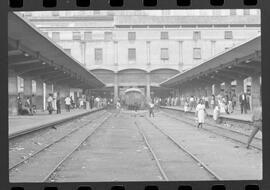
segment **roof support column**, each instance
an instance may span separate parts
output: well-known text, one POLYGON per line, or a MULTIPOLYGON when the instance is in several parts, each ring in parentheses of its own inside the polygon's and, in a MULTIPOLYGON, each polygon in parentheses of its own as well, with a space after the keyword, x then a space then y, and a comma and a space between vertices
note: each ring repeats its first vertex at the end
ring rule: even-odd
POLYGON ((219 95, 221 91, 221 87, 220 83, 216 83, 215 85, 214 83, 214 94, 215 96, 219 95))
POLYGON ((146 96, 148 101, 152 100, 151 99, 151 94, 150 79, 150 73, 147 73, 146 76, 146 96))
POLYGON ((118 100, 118 73, 114 73, 114 102, 116 103, 118 100))
POLYGON ((237 97, 243 92, 244 92, 244 80, 242 79, 237 79, 236 82, 235 92, 237 97))
POLYGON ((252 110, 257 107, 261 106, 261 84, 260 75, 255 75, 257 76, 252 76, 251 91, 251 110, 252 110))
POLYGON ((32 78, 30 77, 24 77, 24 95, 27 96, 32 96, 32 78))
POLYGON ((9 115, 17 115, 18 113, 17 97, 18 95, 18 84, 17 77, 16 73, 12 70, 8 70, 8 87, 9 103, 9 115))
POLYGON ((44 110, 44 99, 45 95, 43 91, 43 81, 41 79, 37 79, 36 82, 36 90, 35 101, 36 109, 39 110, 44 110))
POLYGON ((225 93, 229 94, 231 90, 231 82, 233 81, 228 81, 230 82, 224 82, 224 93, 227 94, 225 93))

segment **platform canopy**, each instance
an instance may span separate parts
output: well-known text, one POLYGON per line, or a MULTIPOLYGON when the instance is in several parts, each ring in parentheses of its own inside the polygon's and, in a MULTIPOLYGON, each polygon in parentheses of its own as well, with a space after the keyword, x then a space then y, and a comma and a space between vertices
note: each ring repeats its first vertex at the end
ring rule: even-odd
POLYGON ((104 87, 104 83, 97 78, 77 61, 66 53, 62 48, 40 32, 38 29, 18 14, 10 12, 8 14, 8 68, 14 70, 20 76, 28 76, 33 78, 34 81, 37 78, 41 78, 44 82, 60 84, 65 84, 75 88, 87 88, 87 89, 104 87))
POLYGON ((261 36, 258 36, 247 41, 217 55, 203 62, 197 66, 186 71, 178 74, 160 83, 160 85, 164 87, 171 88, 179 87, 185 85, 192 85, 193 83, 202 84, 213 84, 222 83, 226 81, 232 81, 238 79, 244 79, 251 76, 257 75, 261 73, 261 36))

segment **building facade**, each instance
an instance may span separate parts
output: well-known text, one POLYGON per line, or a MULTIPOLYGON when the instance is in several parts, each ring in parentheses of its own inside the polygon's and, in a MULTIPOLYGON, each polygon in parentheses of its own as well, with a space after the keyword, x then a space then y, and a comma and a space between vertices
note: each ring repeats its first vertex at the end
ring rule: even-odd
POLYGON ((179 73, 194 67, 205 61, 213 56, 225 52, 234 46, 260 34, 260 12, 257 10, 168 10, 160 11, 81 11, 27 12, 21 13, 43 32, 44 36, 51 38, 55 41, 69 54, 77 60, 106 84, 106 88, 97 90, 93 92, 100 95, 117 99, 122 96, 125 90, 129 88, 137 88, 141 89, 143 94, 148 98, 152 96, 167 96, 169 91, 160 87, 159 83, 179 73))

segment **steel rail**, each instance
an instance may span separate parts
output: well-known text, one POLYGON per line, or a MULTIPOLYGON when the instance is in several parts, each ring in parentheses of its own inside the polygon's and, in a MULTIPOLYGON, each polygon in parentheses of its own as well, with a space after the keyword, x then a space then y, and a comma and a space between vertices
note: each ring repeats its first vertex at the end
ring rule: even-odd
POLYGON ((155 160, 155 161, 160 173, 161 173, 163 180, 168 181, 169 181, 169 179, 161 165, 156 155, 148 141, 146 136, 145 136, 144 132, 139 126, 136 121, 134 122, 136 126, 137 127, 139 132, 143 138, 145 143, 150 151, 155 160))
POLYGON ((183 151, 185 152, 198 163, 209 173, 217 180, 222 180, 222 178, 211 169, 205 164, 197 157, 188 150, 182 145, 178 142, 172 137, 165 132, 161 129, 154 123, 146 117, 144 117, 148 122, 152 124, 152 126, 153 126, 164 135, 169 139, 179 148, 183 151))
POLYGON ((67 118, 62 119, 57 121, 42 125, 38 126, 39 127, 34 127, 26 130, 20 131, 14 134, 9 135, 9 140, 14 139, 14 138, 29 134, 37 131, 51 127, 55 125, 57 125, 65 123, 75 119, 77 119, 84 116, 100 111, 101 111, 105 108, 100 108, 102 109, 98 109, 91 111, 87 112, 77 115, 67 118))
MULTIPOLYGON (((231 140, 237 142, 241 144, 246 145, 246 142, 244 142, 240 140, 224 135, 221 134, 213 131, 213 130, 208 129, 204 128, 201 128, 201 129, 217 135, 231 140)), ((165 113, 166 116, 179 121, 186 123, 186 124, 194 126, 195 125, 190 122, 179 118, 177 118, 175 117, 165 113)), ((234 133, 244 136, 249 136, 247 135, 242 133, 220 127, 212 125, 210 126, 214 127, 218 127, 220 129, 225 131, 226 130, 231 132, 234 133)), ((251 147, 258 150, 262 151, 262 148, 258 147, 254 145, 250 144, 250 148, 251 147)), ((255 138, 255 140, 259 141, 262 139, 255 138)), ((188 118, 187 118, 185 119, 192 120, 188 118)))
MULTIPOLYGON (((248 137, 250 136, 246 134, 245 133, 241 133, 241 132, 230 129, 224 128, 225 127, 220 127, 220 126, 209 123, 207 123, 207 125, 217 128, 231 132, 237 134, 242 135, 248 137)), ((163 114, 164 114, 168 116, 173 118, 175 116, 171 116, 167 113, 163 111, 162 110, 163 114)), ((253 138, 257 140, 262 140, 261 138, 255 137, 253 138)), ((183 116, 187 119, 189 120, 193 120, 191 118, 183 116)), ((176 117, 175 119, 177 119, 176 117)))
MULTIPOLYGON (((40 149, 35 152, 29 156, 13 165, 10 168, 9 166, 9 171, 10 171, 16 168, 31 158, 32 158, 45 150, 55 144, 61 141, 77 131, 83 127, 93 122, 92 120, 90 121, 89 121, 83 124, 71 131, 65 135, 59 138, 51 143, 40 149)), ((100 115, 102 115, 101 113, 100 115)))
POLYGON ((52 170, 42 179, 42 182, 48 182, 48 181, 55 171, 70 157, 82 144, 94 134, 96 130, 102 126, 108 119, 112 117, 113 114, 110 114, 110 115, 106 117, 106 118, 101 121, 101 123, 96 126, 82 141, 66 155, 52 170))

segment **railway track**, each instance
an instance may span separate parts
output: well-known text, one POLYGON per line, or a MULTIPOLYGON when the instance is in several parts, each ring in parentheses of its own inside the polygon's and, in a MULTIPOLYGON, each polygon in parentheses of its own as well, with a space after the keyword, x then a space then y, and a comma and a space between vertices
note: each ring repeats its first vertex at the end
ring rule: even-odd
MULTIPOLYGON (((45 150, 57 143, 66 138, 80 129, 85 126, 93 122, 92 120, 89 120, 78 126, 74 126, 74 129, 69 132, 68 133, 63 135, 55 140, 51 142, 45 146, 39 149, 33 153, 29 155, 23 159, 17 162, 16 162, 10 166, 9 167, 9 171, 13 170, 14 169, 22 164, 26 162, 31 158, 35 156, 45 150)), ((38 131, 28 131, 28 133, 24 133, 24 135, 27 135, 38 131)), ((21 137, 22 136, 18 136, 16 137, 15 137, 11 140, 14 140, 19 137, 21 137)), ((101 113, 99 116, 102 115, 101 113)), ((86 117, 88 116, 83 116, 86 117)))
MULTIPOLYGON (((235 142, 239 143, 245 146, 249 136, 249 135, 233 130, 224 128, 225 127, 220 127, 216 125, 208 124, 207 122, 207 127, 205 127, 201 128, 201 129, 219 136, 221 136, 227 139, 229 139, 235 142)), ((189 125, 194 126, 194 121, 192 118, 186 117, 180 117, 172 116, 162 111, 162 115, 163 114, 168 117, 185 123, 189 125)), ((254 138, 253 141, 250 146, 251 147, 258 150, 262 151, 262 149, 260 145, 262 141, 262 140, 258 138, 254 138)))
MULTIPOLYGON (((86 123, 76 128, 67 134, 61 137, 35 153, 25 160, 10 167, 10 180, 15 182, 21 180, 26 181, 23 179, 24 173, 24 167, 26 167, 26 171, 25 174, 30 175, 35 173, 28 171, 35 167, 30 168, 24 165, 35 163, 34 164, 33 166, 37 165, 36 163, 40 163, 39 159, 44 160, 46 156, 50 158, 50 153, 55 151, 50 150, 60 145, 61 148, 61 143, 67 143, 65 141, 69 140, 73 146, 70 150, 64 153, 60 152, 60 156, 62 153, 62 157, 54 162, 56 163, 50 165, 46 171, 42 171, 43 175, 39 175, 36 179, 33 175, 31 182, 35 181, 40 182, 48 182, 53 181, 53 175, 57 170, 67 159, 71 157, 72 154, 81 147, 84 142, 94 134, 96 130, 106 122, 113 114, 110 113, 106 114, 102 114, 101 118, 98 118, 91 122, 86 123), (88 124, 93 123, 94 127, 90 129, 86 130, 88 124), (16 178, 16 172, 21 170, 20 176, 16 178), (83 138, 76 138, 76 134, 80 133, 82 131, 78 136, 83 138), (77 145, 73 145, 74 138, 77 145), (45 154, 45 156, 41 157, 40 154, 45 154)), ((55 150, 59 150, 59 148, 55 150)), ((58 152, 55 153, 58 154, 58 152)))
MULTIPOLYGON (((204 163, 198 158, 172 137, 165 132, 161 129, 155 124, 146 117, 144 117, 147 122, 149 123, 162 134, 167 138, 180 150, 185 153, 191 158, 195 161, 195 163, 202 167, 206 172, 216 180, 222 180, 222 178, 211 169, 204 163)), ((152 147, 148 140, 144 131, 139 125, 136 121, 135 124, 137 127, 144 140, 144 141, 152 155, 155 161, 163 180, 165 181, 169 181, 170 180, 164 169, 152 147)))

